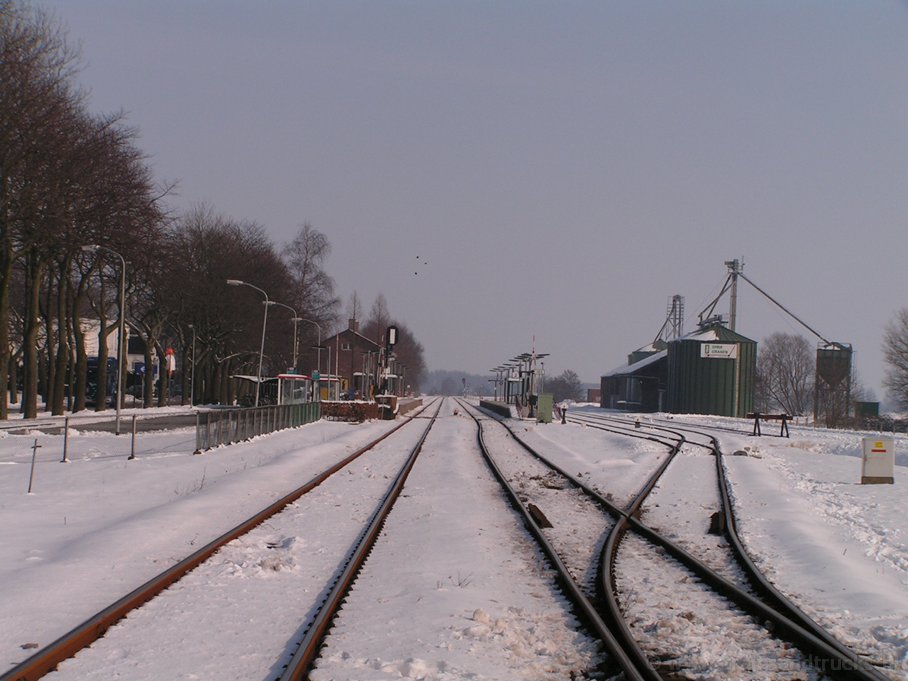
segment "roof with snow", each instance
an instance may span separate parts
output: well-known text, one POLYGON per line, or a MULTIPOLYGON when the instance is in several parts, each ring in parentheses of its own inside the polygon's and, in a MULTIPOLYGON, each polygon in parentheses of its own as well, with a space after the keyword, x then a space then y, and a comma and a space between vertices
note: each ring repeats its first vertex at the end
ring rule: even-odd
POLYGON ((605 376, 616 376, 632 374, 657 362, 667 356, 667 350, 662 350, 632 364, 626 364, 602 375, 605 376))
POLYGON ((677 340, 691 340, 707 342, 732 342, 755 343, 755 341, 729 329, 723 325, 715 324, 704 328, 699 329, 688 334, 677 340))

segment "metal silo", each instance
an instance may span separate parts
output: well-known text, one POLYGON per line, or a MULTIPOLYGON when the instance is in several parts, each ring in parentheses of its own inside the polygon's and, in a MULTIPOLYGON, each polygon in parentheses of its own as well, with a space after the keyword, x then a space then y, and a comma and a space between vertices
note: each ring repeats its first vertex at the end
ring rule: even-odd
POLYGON ((756 342, 738 334, 719 324, 715 324, 668 343, 668 386, 667 390, 668 410, 673 413, 692 413, 742 417, 752 410, 756 361, 756 342))

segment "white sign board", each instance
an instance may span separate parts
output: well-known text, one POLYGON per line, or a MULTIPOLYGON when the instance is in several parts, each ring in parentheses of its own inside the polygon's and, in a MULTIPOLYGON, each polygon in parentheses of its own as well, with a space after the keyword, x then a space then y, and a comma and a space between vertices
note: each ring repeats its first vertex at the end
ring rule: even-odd
POLYGON ((700 347, 700 357, 714 359, 736 359, 738 355, 738 345, 734 343, 702 343, 700 347))
POLYGON ((894 441, 892 437, 875 436, 877 437, 863 437, 862 484, 889 483, 894 483, 894 441))

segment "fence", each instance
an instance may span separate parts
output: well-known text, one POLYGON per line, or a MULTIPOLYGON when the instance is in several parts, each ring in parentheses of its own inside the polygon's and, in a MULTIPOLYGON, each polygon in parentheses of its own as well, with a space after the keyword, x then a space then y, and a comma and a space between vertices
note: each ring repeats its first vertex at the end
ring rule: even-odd
POLYGON ((319 420, 321 416, 320 402, 308 403, 206 411, 197 413, 196 424, 196 454, 220 445, 239 442, 260 435, 298 426, 319 420))

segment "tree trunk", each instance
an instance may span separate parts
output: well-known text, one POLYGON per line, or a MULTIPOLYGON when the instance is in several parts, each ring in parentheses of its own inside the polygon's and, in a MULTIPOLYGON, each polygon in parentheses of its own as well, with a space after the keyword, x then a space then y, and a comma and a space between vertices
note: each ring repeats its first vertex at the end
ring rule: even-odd
POLYGON ((98 310, 99 318, 98 346, 95 400, 95 411, 100 412, 105 411, 107 407, 107 374, 108 354, 107 337, 110 332, 107 322, 105 299, 104 295, 105 291, 103 276, 101 280, 98 310))
POLYGON ((227 371, 229 360, 216 364, 215 370, 212 381, 213 393, 215 397, 215 401, 220 404, 229 404, 229 397, 227 389, 227 381, 223 378, 227 371))
POLYGON ((71 258, 67 256, 60 265, 57 293, 56 316, 57 344, 56 360, 54 364, 53 381, 51 393, 52 397, 51 411, 54 416, 63 415, 66 395, 66 385, 68 369, 70 362, 70 347, 68 341, 67 326, 67 301, 70 296, 68 279, 65 275, 70 268, 71 258))
POLYGON ((44 411, 51 411, 56 384, 56 348, 58 329, 55 325, 54 315, 57 307, 54 301, 53 273, 49 272, 46 281, 43 281, 44 296, 41 308, 41 316, 45 330, 45 344, 43 356, 41 360, 43 368, 42 377, 39 388, 39 392, 44 398, 44 411))
POLYGON ((168 373, 168 360, 165 349, 158 343, 155 344, 158 349, 159 385, 157 399, 157 406, 162 407, 167 406, 169 394, 169 387, 170 377, 168 373))
POLYGON ((67 372, 67 379, 68 387, 66 405, 66 409, 72 413, 75 407, 75 393, 77 370, 77 348, 75 334, 75 328, 78 327, 78 316, 76 312, 77 308, 76 303, 77 290, 67 296, 66 309, 66 333, 70 350, 70 359, 67 372))
POLYGON ((87 354, 85 337, 78 312, 81 308, 81 296, 77 295, 74 304, 73 313, 70 320, 71 324, 75 353, 74 372, 72 392, 74 396, 74 403, 71 410, 75 413, 86 409, 87 371, 87 354))
POLYGON ((24 367, 24 392, 22 402, 22 412, 26 418, 36 418, 39 374, 39 360, 37 343, 39 326, 39 316, 40 284, 43 265, 35 250, 31 248, 26 257, 26 300, 23 339, 24 367))
POLYGON ((38 348, 38 388, 39 404, 43 402, 46 409, 47 401, 49 380, 48 382, 49 368, 49 357, 48 350, 45 343, 45 348, 38 348))
POLYGON ((9 369, 8 374, 10 402, 14 404, 19 402, 18 381, 18 364, 21 353, 11 353, 9 357, 9 369))
MULTIPOLYGON (((9 386, 11 402, 17 401, 14 396, 17 392, 15 379, 11 380, 10 373, 14 372, 11 359, 11 348, 9 328, 10 322, 10 292, 13 264, 15 259, 14 255, 6 206, 7 186, 6 174, 2 173, 0 177, 0 386, 9 386)), ((0 398, 0 420, 7 420, 9 415, 9 403, 7 397, 7 393, 4 389, 0 398)))
MULTIPOLYGON (((213 367, 210 358, 196 364, 194 381, 195 401, 198 404, 207 404, 215 402, 210 393, 210 387, 212 383, 213 367)), ((203 360, 206 355, 202 354, 203 360)))
MULTIPOLYGON (((9 328, 10 324, 10 288, 13 262, 12 249, 8 244, 5 225, 0 224, 0 229, 4 230, 0 247, 0 386, 9 386, 10 401, 16 402, 17 389, 15 379, 11 380, 9 375, 15 370, 12 366, 11 347, 9 328)), ((0 420, 7 420, 9 416, 9 402, 7 398, 7 393, 5 389, 0 396, 0 420)))
MULTIPOLYGON (((184 406, 190 403, 191 399, 191 392, 193 376, 191 362, 189 357, 192 349, 190 344, 183 339, 181 343, 181 349, 180 374, 181 396, 180 405, 184 406)), ((191 360, 194 361, 194 356, 191 360)))
POLYGON ((146 338, 144 357, 145 366, 143 400, 143 408, 149 408, 153 406, 154 390, 154 368, 151 343, 146 338))

